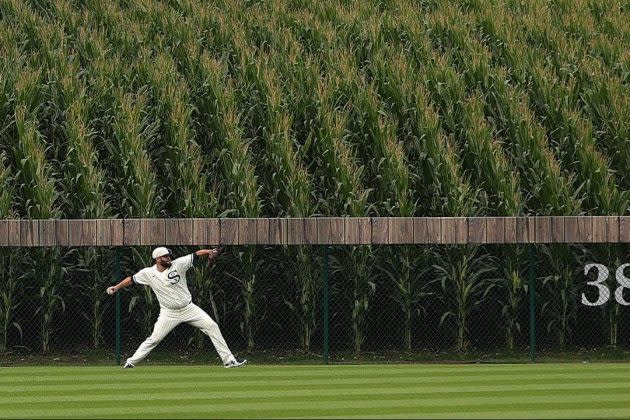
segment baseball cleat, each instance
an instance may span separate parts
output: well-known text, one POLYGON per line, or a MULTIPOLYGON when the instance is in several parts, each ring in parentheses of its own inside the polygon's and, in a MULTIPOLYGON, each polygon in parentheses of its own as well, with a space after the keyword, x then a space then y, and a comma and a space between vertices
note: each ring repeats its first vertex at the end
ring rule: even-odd
POLYGON ((225 364, 224 365, 225 368, 233 368, 240 367, 246 364, 247 362, 247 360, 245 359, 241 360, 233 359, 232 360, 228 362, 225 364))
POLYGON ((128 362, 126 362, 124 366, 124 369, 127 369, 134 368, 134 365, 132 363, 128 362))

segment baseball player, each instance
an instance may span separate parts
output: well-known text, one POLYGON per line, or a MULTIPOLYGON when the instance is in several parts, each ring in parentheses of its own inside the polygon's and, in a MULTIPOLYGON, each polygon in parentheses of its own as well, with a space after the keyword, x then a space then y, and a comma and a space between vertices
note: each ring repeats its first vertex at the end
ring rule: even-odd
POLYGON ((107 288, 107 293, 111 295, 118 290, 133 284, 149 285, 160 303, 160 312, 152 333, 126 362, 123 368, 132 368, 146 357, 164 338, 169 332, 182 322, 186 322, 200 329, 209 337, 222 360, 225 368, 231 368, 245 365, 248 360, 237 360, 230 351, 221 333, 217 324, 207 313, 192 302, 191 294, 187 287, 186 272, 199 257, 207 256, 210 262, 214 260, 219 253, 219 249, 202 249, 188 255, 173 260, 170 250, 164 247, 158 247, 151 252, 155 265, 143 269, 134 275, 126 278, 116 285, 107 288))

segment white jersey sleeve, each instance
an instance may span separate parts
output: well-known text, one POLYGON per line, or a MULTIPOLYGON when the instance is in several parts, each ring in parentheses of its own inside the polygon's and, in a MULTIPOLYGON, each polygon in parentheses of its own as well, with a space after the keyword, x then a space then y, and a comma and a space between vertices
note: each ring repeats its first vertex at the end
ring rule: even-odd
POLYGON ((184 272, 185 272, 191 268, 193 264, 194 258, 194 254, 191 254, 178 258, 173 261, 173 265, 175 265, 179 271, 184 272))
POLYGON ((132 276, 132 279, 134 283, 144 285, 150 285, 151 277, 147 268, 144 269, 140 270, 139 272, 132 276))

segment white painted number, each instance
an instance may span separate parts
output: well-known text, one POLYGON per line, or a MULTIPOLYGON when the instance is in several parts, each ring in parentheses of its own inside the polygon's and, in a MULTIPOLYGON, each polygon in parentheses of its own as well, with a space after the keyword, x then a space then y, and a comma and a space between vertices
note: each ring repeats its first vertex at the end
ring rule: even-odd
MULTIPOLYGON (((598 290, 598 299, 594 302, 589 301, 585 294, 582 292, 582 304, 588 306, 600 306, 604 304, 609 300, 610 294, 610 290, 604 282, 608 279, 609 271, 607 267, 601 264, 596 264, 592 263, 585 266, 584 273, 586 276, 594 267, 598 272, 597 280, 593 281, 588 281, 586 285, 595 286, 598 290)), ((630 306, 630 302, 626 301, 623 295, 623 289, 630 289, 630 278, 626 277, 624 273, 625 268, 630 266, 629 262, 618 267, 616 271, 616 280, 619 285, 615 290, 615 300, 621 305, 630 306)))
POLYGON ((626 267, 630 266, 630 263, 626 263, 617 268, 616 273, 616 278, 617 282, 620 286, 616 288, 615 293, 615 298, 618 303, 622 305, 626 306, 630 305, 630 303, 625 300, 623 296, 623 288, 630 289, 630 279, 624 275, 624 271, 626 267))
POLYGON ((607 267, 601 264, 587 264, 584 269, 584 274, 587 275, 591 269, 595 267, 598 271, 597 280, 587 282, 587 286, 588 285, 594 286, 598 288, 598 299, 594 302, 590 302, 584 293, 582 293, 582 304, 588 306, 599 306, 605 304, 608 300, 610 296, 610 292, 608 288, 604 283, 608 277, 609 271, 607 267))

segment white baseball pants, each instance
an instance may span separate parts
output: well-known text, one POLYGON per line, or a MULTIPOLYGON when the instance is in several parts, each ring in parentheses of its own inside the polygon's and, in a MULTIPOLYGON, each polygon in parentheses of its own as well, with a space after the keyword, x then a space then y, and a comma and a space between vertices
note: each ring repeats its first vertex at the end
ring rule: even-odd
POLYGON ((192 303, 181 309, 173 309, 161 308, 158 318, 152 333, 139 347, 133 355, 127 359, 127 363, 136 364, 141 361, 164 339, 166 335, 182 322, 186 322, 193 326, 202 330, 202 332, 209 336, 213 344, 224 364, 234 358, 225 341, 216 322, 203 310, 192 303))

